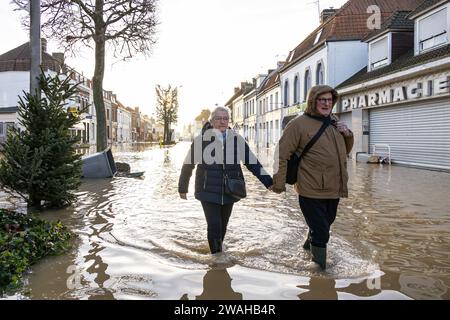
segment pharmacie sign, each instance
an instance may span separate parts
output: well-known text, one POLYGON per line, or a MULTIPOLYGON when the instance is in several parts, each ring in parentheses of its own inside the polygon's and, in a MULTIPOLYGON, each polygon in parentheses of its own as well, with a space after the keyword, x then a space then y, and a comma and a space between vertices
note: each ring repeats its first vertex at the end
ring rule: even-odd
POLYGON ((347 111, 351 109, 368 108, 381 106, 396 103, 415 100, 428 97, 433 97, 444 94, 450 93, 450 75, 446 75, 440 77, 407 83, 403 85, 386 87, 363 94, 351 96, 343 96, 342 101, 342 110, 347 111))

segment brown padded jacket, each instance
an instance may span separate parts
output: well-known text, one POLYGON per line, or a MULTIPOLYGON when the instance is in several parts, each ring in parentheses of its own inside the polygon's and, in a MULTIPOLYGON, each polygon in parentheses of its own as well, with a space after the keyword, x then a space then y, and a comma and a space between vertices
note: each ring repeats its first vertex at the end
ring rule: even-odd
MULTIPOLYGON (((299 167, 295 189, 301 196, 318 199, 335 199, 348 196, 348 188, 347 157, 353 145, 353 134, 347 137, 340 133, 334 125, 330 125, 309 151, 302 158, 299 167)), ((273 187, 274 191, 285 191, 287 161, 295 151, 301 152, 306 145, 320 129, 323 121, 307 116, 320 117, 316 110, 315 105, 316 98, 320 95, 329 92, 333 94, 333 105, 339 96, 334 89, 328 86, 321 85, 312 87, 309 93, 305 113, 289 122, 284 131, 277 147, 278 155, 275 160, 274 168, 273 187)), ((337 117, 332 114, 332 120, 337 121, 337 117)))

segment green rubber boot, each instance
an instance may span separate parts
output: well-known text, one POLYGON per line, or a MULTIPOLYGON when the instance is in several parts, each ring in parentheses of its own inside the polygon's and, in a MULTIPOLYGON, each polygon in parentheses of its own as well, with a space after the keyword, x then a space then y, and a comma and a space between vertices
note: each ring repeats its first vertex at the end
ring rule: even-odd
POLYGON ((316 262, 320 266, 322 270, 325 270, 326 268, 326 253, 327 249, 325 248, 317 247, 313 245, 311 245, 312 261, 316 262))
POLYGON ((308 230, 305 241, 303 245, 303 249, 306 250, 310 250, 311 248, 311 232, 312 231, 308 230))

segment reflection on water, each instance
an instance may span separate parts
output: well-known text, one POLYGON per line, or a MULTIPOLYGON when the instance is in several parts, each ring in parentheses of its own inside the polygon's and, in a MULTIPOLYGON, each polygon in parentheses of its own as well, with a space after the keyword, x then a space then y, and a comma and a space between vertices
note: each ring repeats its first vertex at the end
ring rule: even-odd
POLYGON ((206 224, 200 204, 193 196, 194 178, 191 179, 187 201, 180 200, 177 191, 178 177, 189 143, 181 143, 169 148, 145 145, 122 145, 114 151, 115 160, 129 163, 132 171, 145 171, 144 179, 122 178, 91 180, 85 179, 78 193, 79 199, 73 208, 44 213, 47 218, 60 218, 79 235, 73 251, 64 256, 46 259, 34 267, 26 289, 32 298, 130 299, 365 299, 450 299, 449 286, 450 219, 448 209, 450 202, 447 192, 450 188, 450 174, 397 167, 349 163, 350 183, 350 197, 341 201, 330 242, 328 268, 324 273, 311 261, 310 254, 302 249, 306 226, 298 205, 297 195, 291 190, 281 195, 270 193, 245 169, 249 196, 235 205, 224 244, 225 252, 219 257, 210 255, 206 238, 206 224), (67 286, 69 266, 75 266, 80 273, 80 283, 75 288, 67 286))
POLYGON ((317 299, 324 300, 336 300, 338 297, 335 287, 335 280, 331 278, 327 278, 311 277, 308 286, 297 286, 300 288, 306 289, 308 290, 298 295, 299 298, 303 300, 313 300, 317 299))
MULTIPOLYGON (((220 268, 218 269, 211 269, 207 271, 203 278, 203 292, 199 295, 194 298, 197 300, 242 300, 242 294, 234 291, 231 285, 232 280, 226 268, 220 268)), ((188 294, 185 294, 179 299, 184 300, 189 300, 188 294)))

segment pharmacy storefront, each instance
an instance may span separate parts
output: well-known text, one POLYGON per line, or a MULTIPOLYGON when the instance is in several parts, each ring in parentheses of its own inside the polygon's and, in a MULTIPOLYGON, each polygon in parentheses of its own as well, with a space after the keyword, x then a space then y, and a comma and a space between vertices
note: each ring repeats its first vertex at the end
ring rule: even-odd
POLYGON ((401 78, 385 76, 378 79, 338 89, 341 96, 338 106, 338 114, 343 121, 350 125, 355 135, 355 145, 351 156, 356 159, 357 153, 373 153, 374 147, 386 149, 390 147, 392 163, 396 163, 429 168, 450 170, 450 67, 448 66, 437 71, 412 78, 405 73, 401 74, 403 79, 409 78, 408 80, 398 81, 389 83, 389 78, 401 78))

